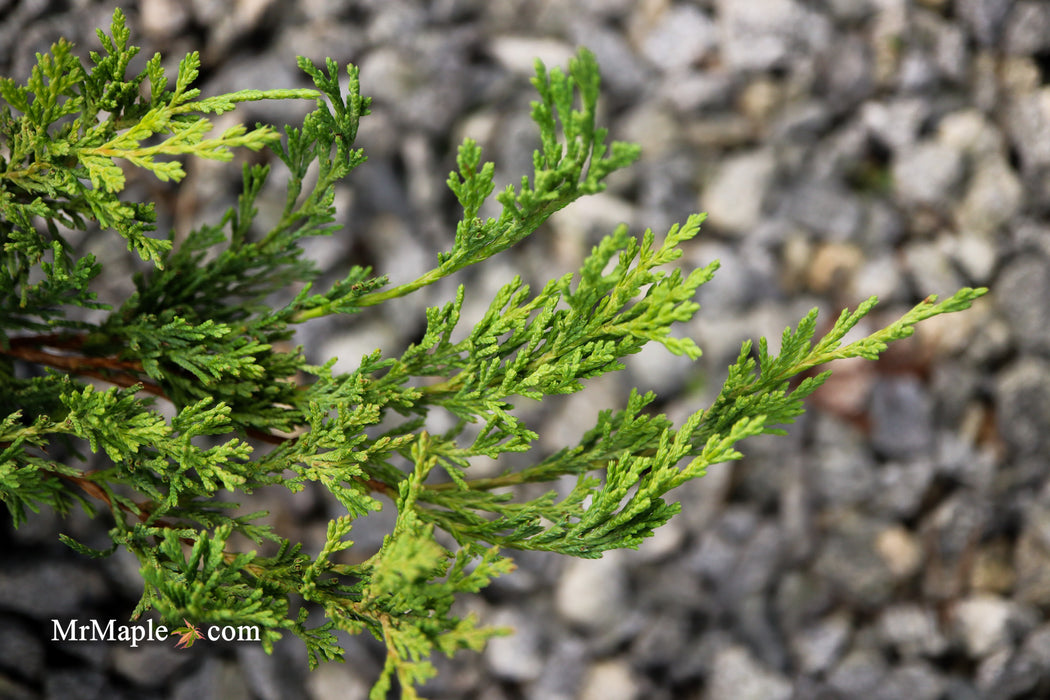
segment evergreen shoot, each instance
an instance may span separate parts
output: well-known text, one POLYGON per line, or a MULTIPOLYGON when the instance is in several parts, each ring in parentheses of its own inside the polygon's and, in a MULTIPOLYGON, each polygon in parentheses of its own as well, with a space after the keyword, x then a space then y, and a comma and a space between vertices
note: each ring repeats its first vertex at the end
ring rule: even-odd
POLYGON ((312 666, 343 657, 334 632, 370 633, 389 650, 371 697, 382 698, 397 684, 408 699, 433 672, 430 655, 479 648, 498 631, 453 612, 457 594, 477 591, 514 567, 507 553, 533 549, 592 559, 613 548, 634 548, 680 510, 662 496, 718 463, 739 459, 742 439, 780 430, 804 411, 804 401, 829 375, 808 371, 844 357, 874 358, 926 318, 967 308, 985 289, 963 289, 943 301, 931 296, 889 326, 853 343, 843 339, 876 304, 874 297, 840 316, 828 333, 818 338, 816 310, 784 332, 778 355, 745 342, 716 400, 677 425, 653 410, 654 394, 632 392, 620 407, 602 411, 593 427, 553 454, 538 454, 537 435, 515 412, 515 405, 585 390, 588 379, 623 368, 622 360, 652 341, 695 360, 701 349, 669 330, 697 313, 696 292, 716 272, 717 262, 694 271, 673 267, 703 221, 696 215, 660 236, 619 227, 596 245, 579 270, 533 289, 518 278, 508 280, 473 327, 459 323, 466 290, 426 311, 426 335, 410 347, 377 349, 346 374, 308 364, 300 348, 288 348, 296 326, 321 317, 353 313, 414 292, 514 246, 567 204, 603 189, 606 176, 637 159, 637 146, 613 142, 595 121, 600 77, 593 55, 582 49, 564 71, 536 66, 532 115, 541 136, 532 173, 497 194, 498 216, 482 218, 483 205, 494 195, 493 168, 474 141, 464 141, 447 183, 464 210, 451 246, 422 277, 395 287, 366 267, 354 267, 328 289, 313 289, 320 272, 302 253, 301 239, 335 232, 334 186, 366 160, 354 144, 359 122, 370 110, 352 65, 343 89, 338 64, 298 60, 313 89, 248 90, 206 98, 192 86, 200 68, 196 53, 184 57, 171 81, 156 54, 136 76, 127 73, 135 48, 119 9, 86 67, 63 40, 41 55, 26 84, 0 78, 0 494, 16 526, 44 507, 65 515, 74 505, 110 523, 111 546, 101 552, 62 534, 62 541, 86 556, 104 557, 123 547, 139 560, 144 592, 132 617, 152 611, 172 627, 212 624, 258 625, 266 650, 286 632, 301 638, 312 666), (186 157, 229 161, 237 148, 270 151, 289 171, 285 205, 276 224, 262 231, 254 218, 269 166, 244 165, 242 195, 220 221, 186 232, 156 235, 154 202, 125 201, 126 171, 141 168, 161 180, 180 181, 186 157), (312 552, 260 522, 264 514, 234 515, 225 490, 247 505, 254 490, 275 484, 299 493, 310 481, 324 486, 346 511, 329 523, 324 547, 312 552), (128 299, 102 300, 95 290, 105 267, 93 254, 77 252, 74 237, 91 226, 116 236, 145 264, 128 299), (215 136, 210 118, 249 100, 310 99, 317 105, 299 127, 237 126, 215 136), (377 553, 347 564, 354 520, 380 508, 396 508, 397 522, 377 553), (471 464, 529 451, 529 465, 482 479, 471 474, 471 464), (441 410, 456 418, 441 435, 423 428, 429 413, 441 410), (551 483, 551 490, 530 500, 509 487, 551 483), (552 486, 566 476, 575 481, 570 493, 559 497, 552 486), (237 533, 270 554, 230 544, 237 533))

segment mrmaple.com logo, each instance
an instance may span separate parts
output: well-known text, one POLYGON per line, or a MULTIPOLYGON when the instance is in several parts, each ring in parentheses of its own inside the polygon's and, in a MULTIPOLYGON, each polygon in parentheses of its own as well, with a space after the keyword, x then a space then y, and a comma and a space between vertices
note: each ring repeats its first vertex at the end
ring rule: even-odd
POLYGON ((251 625, 234 626, 230 625, 212 625, 202 629, 184 620, 185 626, 169 630, 166 625, 155 625, 153 619, 144 624, 117 624, 115 620, 109 620, 104 623, 94 619, 83 621, 75 618, 67 621, 52 619, 52 641, 126 643, 133 649, 143 642, 160 642, 178 636, 177 648, 187 648, 200 639, 216 642, 261 642, 259 626, 251 625))

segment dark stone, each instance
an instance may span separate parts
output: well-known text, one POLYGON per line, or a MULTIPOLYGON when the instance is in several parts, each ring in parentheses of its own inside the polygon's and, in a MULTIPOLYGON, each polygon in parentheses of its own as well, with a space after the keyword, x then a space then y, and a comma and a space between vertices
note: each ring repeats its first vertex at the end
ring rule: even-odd
POLYGON ((999 433, 1014 455, 1025 456, 1045 455, 1050 447, 1050 363, 1040 358, 1024 357, 1008 367, 999 377, 996 388, 997 409, 996 413, 999 433))
POLYGON ((120 645, 112 651, 113 663, 116 671, 139 686, 150 688, 160 687, 178 671, 194 658, 194 654, 174 648, 174 644, 147 643, 134 648, 120 645))
POLYGON ((835 668, 828 676, 828 684, 845 697, 866 697, 879 686, 886 676, 888 668, 885 661, 881 655, 871 650, 863 649, 858 649, 849 653, 835 668))
POLYGON ((736 600, 761 592, 768 587, 778 568, 783 548, 783 543, 779 527, 771 523, 766 523, 760 527, 741 550, 733 570, 724 581, 723 594, 731 599, 736 600))
POLYGON ((828 104, 837 111, 842 111, 852 108, 870 96, 875 88, 874 62, 870 43, 855 36, 847 36, 845 39, 834 43, 823 60, 822 71, 818 74, 823 78, 817 85, 817 89, 823 92, 828 104))
POLYGON ((852 240, 860 228, 864 212, 856 197, 847 190, 834 182, 807 182, 796 188, 787 196, 788 204, 788 215, 791 220, 815 233, 821 238, 836 241, 852 240))
POLYGON ((87 566, 60 561, 35 561, 20 564, 10 563, 0 574, 0 607, 42 619, 83 615, 87 612, 89 603, 105 597, 106 585, 98 571, 87 566))
POLYGON ((740 551, 747 537, 753 532, 757 525, 757 518, 753 510, 742 508, 733 508, 725 512, 701 537, 698 544, 684 559, 685 565, 690 571, 708 576, 713 580, 723 580, 735 564, 740 555, 740 551))
POLYGON ((1027 185, 1043 189, 1043 170, 1050 165, 1050 108, 1041 91, 1034 91, 1015 95, 1007 105, 1005 125, 1007 134, 1014 148, 1021 167, 1022 173, 1028 177, 1027 185))
POLYGON ((885 529, 885 524, 879 521, 848 514, 829 524, 829 533, 824 546, 818 555, 815 567, 818 573, 827 577, 840 594, 854 606, 863 609, 873 609, 885 604, 893 590, 894 576, 884 560, 876 552, 875 544, 878 534, 885 529))
POLYGON ((971 562, 972 551, 979 543, 988 525, 989 509, 987 501, 973 492, 959 491, 946 499, 931 513, 925 517, 920 526, 921 539, 926 546, 927 562, 923 569, 923 591, 925 596, 932 600, 943 600, 952 599, 960 595, 966 583, 964 569, 971 562))
POLYGON ((6 700, 40 700, 41 696, 22 683, 17 681, 0 672, 0 696, 6 700))
POLYGON ((870 411, 872 428, 871 441, 876 451, 889 458, 902 459, 920 457, 928 454, 932 447, 932 407, 928 393, 915 377, 885 377, 876 382, 872 392, 870 411))
MULTIPOLYGON (((13 616, 0 615, 0 667, 23 679, 37 679, 44 667, 45 651, 41 645, 39 629, 35 632, 13 616)), ((5 697, 2 687, 0 687, 0 697, 5 697)))
POLYGON ((992 46, 997 43, 1004 23, 1014 0, 956 0, 954 7, 956 15, 968 25, 973 36, 982 44, 986 46, 992 46))
POLYGON ((252 696, 243 676, 236 664, 219 660, 218 658, 211 657, 205 659, 199 668, 189 673, 174 684, 172 694, 172 700, 249 700, 252 696))
POLYGON ((943 697, 946 681, 935 669, 925 662, 912 662, 906 665, 895 668, 888 675, 871 694, 866 696, 874 700, 897 700, 904 698, 911 700, 938 700, 943 697))
POLYGON ((809 626, 794 634, 791 640, 791 650, 796 661, 803 671, 808 674, 822 673, 838 660, 849 639, 851 628, 850 620, 845 615, 833 615, 821 620, 816 624, 809 626))
POLYGON ((823 615, 832 605, 835 598, 828 578, 815 572, 808 571, 790 571, 779 579, 774 598, 774 608, 778 623, 789 635, 794 636, 800 629, 813 623, 823 615))
POLYGON ((84 670, 60 670, 49 672, 45 679, 45 700, 69 700, 73 698, 80 700, 107 700, 113 697, 114 693, 111 689, 107 689, 105 676, 98 671, 84 670))
POLYGON ((912 517, 917 513, 921 505, 935 474, 934 463, 925 457, 905 463, 893 462, 880 469, 877 474, 877 487, 875 491, 875 502, 887 515, 895 517, 912 517))
POLYGON ((827 503, 839 505, 863 502, 873 496, 876 476, 875 461, 868 446, 858 431, 828 415, 814 416, 815 433, 817 445, 812 458, 812 479, 814 492, 827 503))
POLYGON ((1033 631, 1026 637, 1007 665, 1002 678, 1002 685, 1005 692, 1003 697, 1045 697, 1050 690, 1050 625, 1044 624, 1033 631))
POLYGON ((303 676, 307 671, 307 662, 304 649, 298 640, 285 637, 276 645, 272 654, 267 654, 259 644, 239 644, 236 648, 238 662, 242 670, 247 685, 260 700, 290 700, 303 697, 303 676), (288 654, 295 649, 289 646, 288 641, 298 645, 298 653, 288 654))
POLYGON ((1050 264, 1041 255, 1023 255, 1010 262, 1001 272, 995 285, 997 302, 1005 313, 1010 323, 1017 342, 1023 351, 1046 354, 1050 353, 1050 306, 1045 301, 1050 298, 1050 264))
POLYGON ((1006 19, 1003 44, 1008 52, 1017 55, 1031 55, 1047 51, 1050 47, 1050 5, 1043 0, 1022 0, 1014 5, 1006 19))
POLYGON ((675 658, 688 647, 691 630, 688 618, 680 614, 652 618, 650 623, 631 644, 631 659, 643 668, 654 668, 667 669, 673 666, 675 658))

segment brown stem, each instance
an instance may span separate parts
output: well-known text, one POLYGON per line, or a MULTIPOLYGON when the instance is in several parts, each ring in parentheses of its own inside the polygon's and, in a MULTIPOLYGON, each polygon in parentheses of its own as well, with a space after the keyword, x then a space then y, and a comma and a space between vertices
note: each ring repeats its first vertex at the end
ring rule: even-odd
POLYGON ((94 370, 112 370, 122 372, 143 372, 141 363, 136 361, 126 361, 108 357, 94 357, 67 355, 60 355, 44 351, 36 347, 28 347, 21 344, 16 345, 13 338, 11 347, 2 353, 30 362, 42 364, 75 373, 85 369, 94 370))
POLYGON ((41 345, 71 349, 79 348, 84 342, 83 336, 70 336, 59 334, 50 334, 41 336, 12 338, 7 349, 0 349, 0 353, 25 361, 61 369, 74 374, 94 377, 124 387, 129 387, 140 383, 142 390, 164 398, 164 393, 160 385, 139 378, 144 369, 139 361, 120 360, 112 357, 96 357, 58 354, 39 349, 41 345))
MULTIPOLYGON (((113 503, 107 492, 89 479, 82 476, 59 473, 58 476, 77 485, 86 493, 94 498, 103 501, 112 511, 113 503)), ((124 512, 134 516, 144 524, 149 518, 150 510, 145 504, 135 503, 135 509, 123 503, 116 503, 117 507, 124 512)), ((174 524, 164 520, 157 520, 154 525, 164 528, 176 528, 174 524)), ((179 539, 187 544, 193 545, 193 541, 184 537, 179 539)))
POLYGON ((22 336, 9 339, 9 345, 13 348, 36 347, 48 346, 54 348, 77 349, 81 348, 86 340, 86 334, 72 334, 61 332, 31 336, 22 336))
MULTIPOLYGON (((71 373, 100 379, 125 388, 138 385, 141 390, 170 401, 161 386, 155 383, 140 378, 143 368, 141 362, 130 360, 121 360, 111 357, 94 357, 78 355, 62 355, 42 350, 40 346, 61 347, 67 349, 79 349, 86 338, 82 335, 75 336, 59 333, 11 338, 8 349, 0 348, 0 353, 26 361, 61 369, 71 373)), ((280 445, 298 438, 281 436, 253 428, 247 428, 247 435, 268 444, 280 445)), ((106 493, 89 481, 72 477, 88 493, 112 506, 106 493)), ((390 486, 375 479, 369 478, 361 481, 371 490, 393 498, 390 486)), ((131 512, 125 505, 121 508, 131 512)))

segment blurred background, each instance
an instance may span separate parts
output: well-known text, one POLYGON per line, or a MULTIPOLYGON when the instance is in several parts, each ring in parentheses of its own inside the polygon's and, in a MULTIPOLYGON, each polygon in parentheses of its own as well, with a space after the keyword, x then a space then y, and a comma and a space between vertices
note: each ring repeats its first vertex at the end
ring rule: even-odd
MULTIPOLYGON (((891 321, 928 294, 950 294, 963 285, 992 289, 971 311, 928 322, 877 363, 842 363, 786 437, 750 440, 742 462, 720 466, 675 493, 683 512, 641 547, 588 562, 521 552, 517 571, 461 605, 518 632, 477 653, 434 659, 441 674, 423 690, 428 698, 632 700, 636 698, 957 700, 1050 697, 1050 263, 1050 3, 1030 0, 502 0, 304 0, 146 0, 122 5, 141 53, 135 71, 159 50, 171 75, 185 52, 200 51, 204 95, 241 89, 306 86, 296 55, 360 65, 362 92, 375 100, 357 141, 369 157, 336 194, 342 232, 307 244, 334 280, 351 264, 368 264, 398 283, 429 269, 451 244, 458 211, 444 182, 463 137, 476 138, 497 167, 497 187, 531 172, 531 152, 538 140, 528 115, 534 58, 563 68, 579 45, 593 50, 603 71, 602 118, 613 138, 642 144, 642 160, 610 179, 609 191, 570 206, 512 252, 376 313, 312 323, 297 338, 314 362, 336 356, 345 370, 376 347, 394 355, 422 331, 425 306, 447 302, 458 283, 467 285, 466 319, 482 313, 493 293, 515 273, 535 285, 575 269, 594 243, 621 222, 659 234, 697 210, 709 217, 682 260, 689 269, 718 258, 722 270, 701 291, 698 318, 678 330, 695 338, 706 354, 694 365, 654 347, 630 359, 628 369, 563 400, 520 406, 548 451, 576 439, 603 408, 622 405, 633 386, 661 394, 660 408, 678 421, 713 399, 743 339, 778 336, 816 306, 829 327, 841 308, 877 294, 882 302, 865 327, 891 321)), ((45 512, 16 532, 5 522, 0 573, 0 698, 363 699, 382 664, 382 647, 366 638, 347 638, 347 661, 308 673, 301 643, 289 638, 269 658, 255 645, 121 647, 47 642, 54 616, 126 620, 141 592, 136 563, 117 556, 100 563, 79 558, 57 541, 58 530, 91 541, 109 527, 79 515, 62 522, 45 512)), ((0 0, 0 73, 23 83, 39 52, 66 36, 82 57, 99 46, 93 30, 109 26, 114 4, 87 0, 0 0)), ((241 189, 239 166, 196 162, 176 188, 138 176, 127 196, 157 199, 161 234, 217 221, 241 189)), ((294 498, 278 491, 252 503, 271 510, 281 533, 316 549, 338 507, 314 492, 294 498)), ((94 235, 82 245, 115 261, 100 296, 119 302, 128 291, 122 242, 94 235)), ((254 103, 219 119, 295 124, 311 107, 305 103, 254 103)), ((391 508, 353 528, 361 557, 378 545, 394 517, 391 508)), ((276 172, 261 203, 260 225, 278 212, 285 195, 276 172)))

